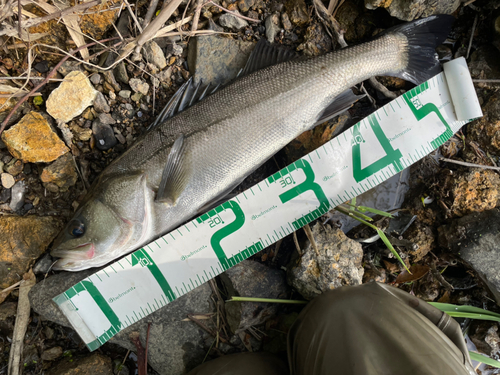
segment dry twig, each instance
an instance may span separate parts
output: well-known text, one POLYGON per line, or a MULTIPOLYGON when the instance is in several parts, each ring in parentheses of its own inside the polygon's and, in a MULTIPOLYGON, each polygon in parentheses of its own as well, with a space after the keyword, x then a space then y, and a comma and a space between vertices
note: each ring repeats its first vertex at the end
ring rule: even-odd
POLYGON ((148 10, 144 18, 144 19, 142 27, 145 28, 150 22, 158 4, 158 0, 151 0, 148 10))
POLYGON ((243 16, 243 15, 233 12, 221 6, 210 0, 210 1, 207 2, 230 14, 234 16, 239 18, 244 19, 251 22, 259 23, 262 21, 260 20, 251 18, 243 16))
POLYGON ((500 167, 494 166, 490 166, 477 164, 459 161, 442 157, 438 159, 445 162, 446 162, 464 166, 478 168, 486 169, 490 169, 498 171, 500 171, 500 167))
POLYGON ((478 18, 478 14, 475 15, 477 16, 475 16, 472 28, 471 35, 468 46, 466 55, 466 59, 470 58, 469 57, 470 52, 474 36, 474 34, 477 24, 478 18))

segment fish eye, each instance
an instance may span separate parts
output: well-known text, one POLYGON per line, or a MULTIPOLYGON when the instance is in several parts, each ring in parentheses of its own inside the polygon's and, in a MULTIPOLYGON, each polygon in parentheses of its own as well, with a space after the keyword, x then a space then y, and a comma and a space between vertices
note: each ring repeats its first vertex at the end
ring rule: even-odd
POLYGON ((79 237, 83 235, 85 232, 85 227, 83 223, 79 220, 77 219, 73 219, 69 224, 68 228, 68 232, 71 236, 75 237, 79 237))

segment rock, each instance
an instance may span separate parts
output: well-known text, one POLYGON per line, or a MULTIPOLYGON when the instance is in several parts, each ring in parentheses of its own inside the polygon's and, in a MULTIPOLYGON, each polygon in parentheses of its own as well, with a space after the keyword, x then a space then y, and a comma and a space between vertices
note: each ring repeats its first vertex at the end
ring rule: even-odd
POLYGON ((500 153, 500 92, 495 92, 489 99, 487 103, 483 108, 484 116, 468 125, 468 136, 472 140, 477 141, 483 150, 486 150, 494 154, 499 155, 500 153))
POLYGON ((47 61, 44 60, 34 65, 34 68, 40 73, 44 73, 48 72, 49 68, 47 61))
POLYGON ((495 171, 476 168, 464 169, 457 172, 446 176, 443 189, 450 198, 445 199, 447 206, 450 207, 451 214, 455 216, 462 216, 474 212, 478 212, 488 210, 493 208, 497 205, 500 198, 500 178, 495 171))
POLYGON ((302 256, 298 259, 296 251, 290 263, 287 267, 287 275, 288 283, 296 289, 305 298, 309 300, 319 295, 323 292, 346 285, 359 285, 362 281, 363 272, 362 261, 363 253, 361 244, 346 237, 340 229, 332 228, 328 225, 322 226, 319 222, 311 228, 319 255, 318 257, 310 242, 306 247, 302 256))
POLYGON ((95 73, 90 76, 90 81, 95 85, 96 85, 100 84, 102 80, 101 76, 97 73, 95 73))
POLYGON ((167 87, 171 85, 172 67, 170 67, 160 72, 156 75, 156 77, 161 83, 166 85, 167 87))
POLYGON ((265 21, 266 33, 266 37, 270 43, 273 43, 276 36, 280 31, 279 20, 279 14, 275 13, 267 17, 265 21))
POLYGON ((117 82, 113 73, 113 71, 109 70, 105 71, 102 72, 105 82, 106 83, 111 87, 109 88, 117 92, 121 90, 121 88, 119 84, 117 82))
POLYGON ((122 91, 118 92, 118 96, 122 97, 122 98, 126 99, 130 98, 131 94, 131 91, 129 90, 120 90, 122 91))
POLYGON ((307 29, 305 37, 305 41, 296 49, 299 51, 303 51, 305 55, 312 56, 318 56, 326 53, 332 50, 332 45, 331 40, 327 33, 324 31, 323 26, 318 23, 312 23, 307 29))
MULTIPOLYGON (((183 51, 183 47, 180 45, 174 42, 175 43, 169 44, 167 46, 167 51, 169 55, 180 56, 182 55, 183 51)), ((172 63, 168 64, 171 65, 172 63)))
POLYGON ((71 73, 74 72, 82 72, 84 71, 80 63, 76 61, 65 61, 57 70, 59 73, 65 77, 71 73))
POLYGON ((13 187, 15 183, 15 180, 13 176, 7 173, 2 173, 0 177, 1 179, 2 186, 6 189, 9 189, 13 187))
POLYGON ((14 158, 4 167, 5 171, 13 176, 16 176, 22 172, 24 168, 24 165, 22 161, 14 158))
POLYGON ((1 189, 0 192, 0 203, 4 203, 9 201, 11 198, 11 190, 9 189, 1 189))
POLYGON ((118 0, 113 0, 103 4, 99 4, 89 8, 80 18, 79 23, 83 34, 89 35, 94 39, 101 40, 108 30, 112 28, 112 24, 115 22, 119 9, 115 5, 118 0), (107 10, 107 9, 112 8, 114 9, 107 10))
POLYGON ((98 117, 99 121, 104 124, 108 124, 111 125, 116 123, 116 120, 109 114, 105 113, 101 113, 98 117))
POLYGON ((51 93, 46 103, 47 112, 54 118, 64 122, 68 122, 83 112, 88 107, 92 105, 98 92, 94 89, 89 80, 82 72, 70 72, 65 78, 58 88, 51 93))
POLYGON ((417 18, 423 18, 437 14, 452 14, 457 9, 460 4, 460 0, 453 0, 451 1, 445 0, 370 0, 365 0, 365 7, 368 9, 374 9, 380 7, 386 8, 390 14, 392 16, 404 21, 411 21, 417 18))
POLYGON ((304 0, 286 0, 285 4, 285 8, 291 22, 296 25, 300 26, 304 25, 309 22, 309 16, 308 12, 307 7, 304 0))
POLYGON ((239 0, 238 2, 238 6, 241 11, 245 13, 249 11, 250 9, 251 8, 255 6, 257 2, 256 0, 239 0))
POLYGON ((281 21, 283 25, 283 28, 287 31, 291 31, 292 29, 292 25, 289 18, 287 13, 282 13, 281 17, 281 21))
POLYGON ((108 124, 104 124, 98 119, 93 122, 92 131, 96 140, 95 145, 100 151, 105 151, 115 146, 117 142, 112 127, 108 124))
POLYGON ((92 134, 92 130, 91 129, 83 128, 75 124, 71 124, 70 127, 72 133, 75 138, 76 139, 82 141, 87 141, 91 138, 92 134))
POLYGON ((67 153, 59 158, 54 162, 42 170, 41 179, 42 183, 53 183, 57 185, 60 189, 60 191, 65 191, 76 183, 78 176, 76 172, 73 158, 71 154, 67 153))
POLYGON ((131 96, 131 99, 135 102, 139 102, 143 96, 141 93, 137 92, 135 93, 131 96))
POLYGON ((51 257, 49 253, 46 253, 36 262, 32 269, 34 274, 37 275, 44 275, 48 273, 51 269, 54 262, 53 258, 51 257))
POLYGON ((210 83, 215 85, 220 84, 224 85, 232 80, 245 65, 248 58, 255 45, 254 43, 218 37, 213 35, 194 38, 190 41, 188 53, 188 66, 196 84, 201 80, 205 84, 210 83))
POLYGON ((144 46, 144 55, 148 61, 152 63, 157 67, 160 69, 166 68, 167 64, 164 53, 163 52, 156 42, 152 41, 151 41, 144 46))
POLYGON ((435 242, 431 227, 421 223, 418 221, 413 224, 410 227, 404 234, 404 239, 412 242, 416 247, 412 249, 409 249, 408 253, 414 258, 412 264, 420 261, 426 255, 435 248, 435 242))
MULTIPOLYGON (((287 290, 284 271, 272 269, 254 261, 244 260, 244 261, 227 270, 225 273, 221 274, 221 278, 228 291, 229 296, 235 296, 265 298, 286 298, 287 290)), ((233 333, 237 333, 250 327, 262 324, 274 315, 275 315, 278 309, 278 305, 269 303, 229 302, 225 304, 228 323, 233 333)))
MULTIPOLYGON (((232 14, 229 13, 225 13, 219 17, 219 24, 224 27, 239 30, 248 26, 248 22, 245 20, 232 14)), ((236 10, 235 9, 234 13, 240 15, 240 13, 236 10)))
POLYGON ((500 274, 498 271, 500 268, 500 248, 498 245, 500 242, 500 210, 495 208, 491 210, 470 214, 455 220, 450 224, 442 226, 438 229, 440 246, 448 249, 459 255, 461 259, 467 263, 474 269, 489 288, 498 304, 500 304, 500 274))
POLYGON ((94 101, 93 105, 96 112, 101 113, 108 113, 110 112, 110 108, 108 103, 106 99, 102 93, 98 92, 94 101))
POLYGON ((2 133, 2 139, 5 143, 9 151, 13 156, 26 162, 50 162, 69 151, 64 143, 51 128, 46 119, 38 113, 34 112, 30 112, 22 118, 20 122, 2 133))
POLYGON ((25 182, 21 180, 22 181, 19 181, 12 187, 11 192, 11 201, 9 205, 10 209, 16 212, 20 211, 24 204, 24 200, 26 192, 26 186, 25 182))
POLYGON ((499 349, 500 338, 498 334, 498 327, 495 322, 475 321, 471 326, 469 330, 469 337, 476 347, 478 351, 489 356, 495 356, 499 349))
POLYGON ((51 348, 44 351, 43 352, 41 356, 41 359, 45 361, 53 361, 63 355, 63 351, 62 347, 58 346, 55 347, 51 348))
POLYGON ((147 95, 148 93, 149 88, 149 84, 141 80, 136 78, 133 78, 129 80, 129 84, 133 91, 135 92, 139 92, 143 94, 143 95, 147 95))
POLYGON ((125 84, 127 84, 129 83, 129 79, 126 68, 124 62, 122 62, 118 64, 114 70, 114 74, 116 78, 116 80, 125 84))
POLYGON ((46 373, 48 375, 78 375, 82 374, 105 375, 113 375, 111 359, 99 353, 95 353, 83 358, 75 357, 65 358, 49 369, 46 373))
MULTIPOLYGON (((184 321, 188 313, 195 313, 202 314, 211 313, 214 309, 210 301, 211 290, 208 284, 204 284, 189 293, 172 302, 140 321, 120 332, 109 341, 130 350, 136 350, 129 338, 130 333, 136 331, 140 332, 140 338, 144 347, 147 332, 148 322, 151 322, 148 356, 148 363, 158 372, 163 375, 182 375, 203 362, 206 352, 205 342, 209 336, 195 324, 189 321, 184 321)), ((70 327, 69 323, 52 299, 57 295, 64 292, 75 284, 96 271, 95 269, 78 272, 64 272, 49 277, 32 288, 29 294, 30 302, 33 310, 47 319, 60 325, 70 327)), ((214 340, 210 336, 209 343, 214 340)))
POLYGON ((3 289, 11 285, 20 280, 22 275, 28 270, 32 262, 38 258, 45 250, 59 232, 60 223, 57 218, 50 216, 45 217, 31 216, 20 217, 16 216, 0 216, 0 250, 0 289, 3 289))

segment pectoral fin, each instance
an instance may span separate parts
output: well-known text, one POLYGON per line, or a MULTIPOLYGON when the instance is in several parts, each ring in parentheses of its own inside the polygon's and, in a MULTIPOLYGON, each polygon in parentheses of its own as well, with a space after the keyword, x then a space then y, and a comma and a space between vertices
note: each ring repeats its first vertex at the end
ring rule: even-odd
POLYGON ((155 201, 165 203, 174 206, 176 203, 178 198, 188 183, 190 175, 190 168, 186 159, 186 144, 183 134, 177 138, 172 147, 168 157, 167 163, 163 171, 162 177, 155 201))

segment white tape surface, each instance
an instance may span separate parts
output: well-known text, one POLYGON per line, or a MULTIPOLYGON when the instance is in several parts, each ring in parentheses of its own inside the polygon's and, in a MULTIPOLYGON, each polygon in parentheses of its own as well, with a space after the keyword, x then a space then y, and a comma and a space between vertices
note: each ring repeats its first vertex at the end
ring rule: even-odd
MULTIPOLYGON (((470 79, 469 73, 458 76, 453 68, 447 78, 442 73, 399 97, 326 144, 229 201, 90 276, 54 299, 90 349, 95 350, 117 333, 203 283, 324 214, 334 207, 368 190, 414 163, 441 145, 472 118, 458 121, 451 98, 475 98, 474 86, 460 84, 453 87, 459 95, 450 95, 447 80, 470 79)), ((463 113, 477 115, 480 108, 477 100, 461 100, 460 106, 465 106, 463 113)), ((455 60, 445 65, 461 64, 455 60)))

